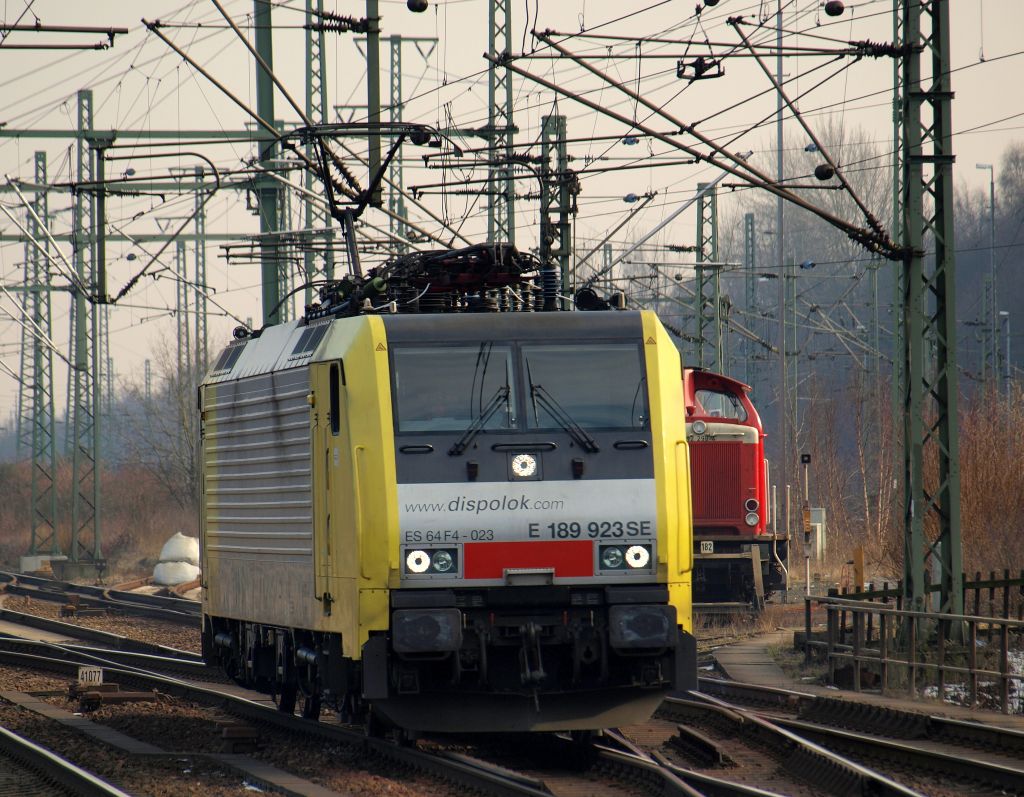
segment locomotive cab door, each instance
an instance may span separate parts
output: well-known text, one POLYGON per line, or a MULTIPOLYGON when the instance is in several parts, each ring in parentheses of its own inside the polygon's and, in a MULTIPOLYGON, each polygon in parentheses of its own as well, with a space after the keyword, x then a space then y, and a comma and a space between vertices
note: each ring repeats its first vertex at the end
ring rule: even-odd
POLYGON ((342 597, 334 593, 335 578, 347 575, 343 562, 339 561, 340 532, 349 525, 343 515, 345 485, 351 482, 345 476, 351 471, 347 407, 343 363, 339 361, 311 364, 310 379, 312 474, 314 531, 314 578, 316 599, 321 602, 324 615, 332 614, 332 605, 342 597))

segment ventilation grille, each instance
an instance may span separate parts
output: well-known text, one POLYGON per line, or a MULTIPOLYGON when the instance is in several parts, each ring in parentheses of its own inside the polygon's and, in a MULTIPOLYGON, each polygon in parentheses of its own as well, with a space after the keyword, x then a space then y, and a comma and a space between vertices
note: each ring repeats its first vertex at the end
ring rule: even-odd
POLYGON ((739 442, 691 442, 693 509, 695 526, 704 521, 742 520, 744 512, 744 491, 741 477, 743 444, 739 442))

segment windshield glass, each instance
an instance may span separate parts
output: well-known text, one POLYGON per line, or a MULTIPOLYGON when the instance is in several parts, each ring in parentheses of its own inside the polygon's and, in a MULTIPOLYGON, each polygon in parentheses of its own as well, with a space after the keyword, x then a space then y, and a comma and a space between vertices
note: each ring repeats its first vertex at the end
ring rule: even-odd
POLYGON ((696 399, 703 409, 705 417, 722 418, 746 422, 747 414, 739 398, 733 394, 709 389, 701 389, 696 391, 696 399))
POLYGON ((556 403, 573 422, 584 428, 640 429, 647 426, 647 395, 638 346, 630 344, 595 344, 567 346, 523 346, 527 383, 527 423, 532 428, 561 428, 561 424, 543 399, 545 394, 556 403), (533 387, 542 388, 539 398, 533 387))
POLYGON ((507 387, 509 391, 508 398, 488 419, 482 429, 505 429, 515 426, 514 408, 515 404, 511 349, 486 342, 473 346, 431 347, 397 347, 392 350, 397 422, 399 432, 450 431, 463 431, 488 408, 491 401, 507 387))

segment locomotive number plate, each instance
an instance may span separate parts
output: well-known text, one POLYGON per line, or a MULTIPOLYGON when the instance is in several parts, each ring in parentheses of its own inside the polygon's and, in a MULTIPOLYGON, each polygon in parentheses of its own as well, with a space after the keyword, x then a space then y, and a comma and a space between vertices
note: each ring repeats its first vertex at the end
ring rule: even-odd
POLYGON ((700 541, 700 554, 714 554, 714 541, 700 541))

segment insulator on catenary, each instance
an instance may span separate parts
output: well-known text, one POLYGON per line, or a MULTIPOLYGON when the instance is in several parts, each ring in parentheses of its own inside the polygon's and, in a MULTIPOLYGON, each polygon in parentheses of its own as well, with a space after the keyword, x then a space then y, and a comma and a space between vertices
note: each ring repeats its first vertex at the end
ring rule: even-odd
POLYGON ((831 165, 827 164, 820 164, 815 167, 814 174, 817 179, 821 181, 826 181, 834 177, 835 171, 831 165))

